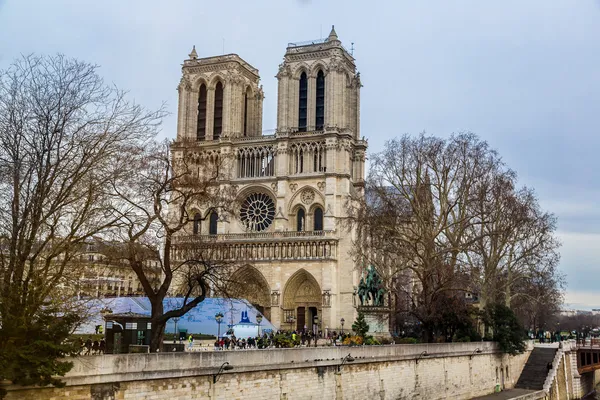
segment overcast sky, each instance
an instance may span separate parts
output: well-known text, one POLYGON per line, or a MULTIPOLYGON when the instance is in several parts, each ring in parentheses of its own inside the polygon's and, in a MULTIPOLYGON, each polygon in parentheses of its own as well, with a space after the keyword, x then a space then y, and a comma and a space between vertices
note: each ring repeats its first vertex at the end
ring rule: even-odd
POLYGON ((58 52, 100 65, 100 73, 107 81, 129 90, 137 102, 154 109, 165 100, 173 115, 164 121, 162 136, 173 138, 176 132, 177 85, 180 77, 180 65, 195 44, 200 57, 235 52, 259 70, 265 92, 263 130, 276 126, 276 74, 288 43, 326 37, 333 24, 347 49, 354 43, 354 53, 364 86, 361 93, 361 133, 369 139, 369 152, 380 151, 386 139, 406 133, 417 134, 423 130, 442 137, 461 130, 472 130, 490 143, 519 174, 521 183, 535 188, 544 207, 559 216, 559 235, 563 243, 561 268, 568 278, 567 301, 577 308, 600 307, 600 281, 598 263, 600 256, 600 176, 598 169, 600 135, 600 0, 523 0, 353 1, 345 0, 163 1, 143 0, 63 1, 0 0, 0 68, 6 68, 19 54, 54 54, 58 52))

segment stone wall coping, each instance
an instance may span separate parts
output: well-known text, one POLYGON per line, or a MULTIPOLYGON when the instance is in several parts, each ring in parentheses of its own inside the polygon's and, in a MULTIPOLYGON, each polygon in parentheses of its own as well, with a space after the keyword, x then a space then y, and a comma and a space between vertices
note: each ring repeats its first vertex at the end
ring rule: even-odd
MULTIPOLYGON (((83 356, 68 360, 74 363, 73 369, 63 378, 67 386, 183 377, 215 374, 224 362, 229 362, 234 368, 230 373, 238 373, 254 371, 339 366, 346 355, 351 354, 354 360, 351 364, 400 361, 419 358, 423 352, 427 352, 428 356, 422 357, 419 362, 442 357, 478 356, 484 354, 500 353, 498 345, 492 342, 467 342, 457 343, 362 346, 349 347, 345 346, 309 348, 188 352, 184 353, 162 353, 83 356)), ((8 389, 16 390, 24 388, 13 386, 8 389)))

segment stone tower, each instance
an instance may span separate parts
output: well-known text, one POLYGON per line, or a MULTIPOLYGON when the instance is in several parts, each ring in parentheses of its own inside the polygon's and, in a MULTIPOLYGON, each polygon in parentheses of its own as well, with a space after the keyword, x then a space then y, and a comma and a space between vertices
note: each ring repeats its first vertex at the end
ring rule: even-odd
POLYGON ((262 129, 262 102, 264 97, 259 82, 258 70, 252 67, 236 54, 230 54, 199 59, 195 47, 185 61, 182 68, 183 74, 178 88, 179 94, 179 103, 177 139, 195 141, 215 140, 228 137, 234 138, 252 136, 260 136, 262 129))
POLYGON ((290 43, 278 72, 278 103, 277 124, 278 131, 321 131, 326 127, 335 128, 350 131, 355 138, 359 138, 360 116, 359 112, 360 100, 360 79, 352 56, 344 49, 333 27, 327 39, 301 43, 290 43))
POLYGON ((355 290, 357 278, 351 253, 354 233, 347 230, 343 223, 349 198, 363 193, 366 143, 359 135, 360 79, 352 55, 343 47, 333 27, 328 38, 300 43, 289 43, 278 74, 277 128, 275 134, 261 135, 261 119, 263 94, 259 84, 258 71, 234 54, 199 59, 194 49, 182 66, 183 75, 179 88, 178 135, 172 146, 173 157, 177 158, 190 151, 200 163, 215 157, 227 157, 231 164, 230 173, 221 182, 234 188, 241 208, 236 215, 227 215, 199 204, 193 212, 200 217, 191 222, 187 234, 177 239, 186 244, 218 242, 225 257, 238 261, 239 267, 232 278, 236 284, 228 291, 252 303, 277 327, 284 329, 300 329, 339 330, 342 317, 351 324, 356 312, 355 290))

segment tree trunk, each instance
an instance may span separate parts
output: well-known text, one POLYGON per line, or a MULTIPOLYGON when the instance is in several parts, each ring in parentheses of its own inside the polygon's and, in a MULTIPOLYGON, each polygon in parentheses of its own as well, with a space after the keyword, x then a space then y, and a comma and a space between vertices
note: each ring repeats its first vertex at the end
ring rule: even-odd
POLYGON ((164 340, 164 331, 166 326, 166 322, 162 322, 154 323, 153 321, 152 326, 151 335, 150 348, 150 352, 152 353, 156 352, 162 348, 162 344, 164 340))
POLYGON ((164 333, 167 321, 162 318, 164 313, 164 309, 163 305, 162 298, 151 301, 152 305, 151 332, 150 351, 152 353, 154 353, 161 349, 164 337, 164 333))

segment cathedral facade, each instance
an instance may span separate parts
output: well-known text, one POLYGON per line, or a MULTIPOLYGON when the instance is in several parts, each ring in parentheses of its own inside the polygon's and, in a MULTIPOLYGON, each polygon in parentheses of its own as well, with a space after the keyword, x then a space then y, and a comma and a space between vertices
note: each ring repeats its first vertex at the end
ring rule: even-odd
POLYGON ((178 88, 179 98, 177 138, 172 145, 172 157, 176 159, 193 152, 198 160, 227 159, 230 169, 220 183, 234 188, 239 209, 235 216, 228 216, 216 209, 198 206, 186 234, 219 243, 238 266, 231 281, 238 283, 231 291, 236 297, 245 298, 254 305, 279 329, 339 329, 343 318, 350 326, 355 317, 357 274, 352 256, 353 234, 344 225, 348 198, 363 194, 366 141, 360 137, 360 79, 353 56, 345 49, 333 28, 327 39, 301 43, 289 43, 278 73, 277 126, 275 132, 263 132, 262 121, 263 94, 258 71, 236 54, 199 58, 194 48, 182 67, 182 79, 178 88))

